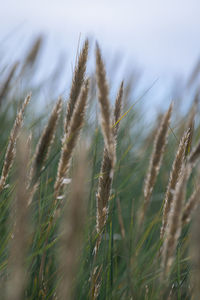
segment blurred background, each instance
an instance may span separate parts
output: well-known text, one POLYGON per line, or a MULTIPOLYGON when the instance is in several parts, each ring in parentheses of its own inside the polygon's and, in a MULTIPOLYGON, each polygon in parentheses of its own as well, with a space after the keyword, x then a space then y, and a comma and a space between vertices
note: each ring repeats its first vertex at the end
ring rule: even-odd
MULTIPOLYGON (((146 109, 157 115, 157 110, 165 109, 173 98, 188 97, 184 102, 186 107, 194 95, 192 91, 197 89, 191 87, 191 77, 198 72, 198 60, 200 56, 200 20, 199 16, 200 6, 199 0, 170 0, 166 1, 154 0, 149 1, 145 0, 103 0, 99 1, 91 0, 82 1, 52 0, 35 1, 17 0, 1 1, 0 20, 1 18, 0 37, 1 48, 0 52, 3 65, 10 64, 21 59, 30 48, 37 36, 42 36, 42 40, 39 59, 37 63, 37 70, 34 74, 34 82, 38 83, 54 73, 56 80, 55 93, 55 97, 61 94, 67 97, 69 93, 71 78, 78 50, 87 36, 91 41, 88 72, 94 74, 94 51, 95 41, 99 42, 105 59, 111 91, 116 91, 116 87, 123 78, 135 88, 134 101, 150 88, 146 96, 142 99, 146 109), (190 84, 189 92, 184 88, 190 84)), ((40 99, 45 99, 49 97, 44 85, 40 87, 40 99)))

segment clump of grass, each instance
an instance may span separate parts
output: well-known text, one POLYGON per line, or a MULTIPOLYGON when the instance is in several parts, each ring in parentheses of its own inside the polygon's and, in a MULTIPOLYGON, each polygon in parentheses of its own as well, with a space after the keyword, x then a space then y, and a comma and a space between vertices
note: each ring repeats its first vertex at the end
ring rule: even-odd
MULTIPOLYGON (((145 117, 137 106, 131 105, 122 116, 122 98, 128 107, 131 99, 135 97, 134 90, 127 78, 121 83, 114 103, 111 96, 106 71, 100 48, 96 44, 96 70, 89 80, 86 76, 89 43, 87 39, 76 61, 66 113, 61 114, 62 102, 60 97, 56 103, 38 141, 37 131, 41 128, 42 115, 34 119, 32 114, 26 118, 26 125, 30 134, 27 139, 21 130, 23 123, 25 109, 30 100, 29 94, 17 114, 13 128, 11 122, 18 99, 11 100, 10 96, 16 97, 15 90, 19 81, 13 82, 14 70, 7 84, 7 78, 1 80, 1 86, 5 88, 0 119, 2 134, 0 138, 0 164, 1 168, 0 187, 0 280, 1 294, 9 299, 120 299, 156 300, 163 299, 190 299, 193 294, 198 299, 199 266, 198 261, 199 243, 197 226, 198 216, 194 228, 195 241, 190 239, 190 225, 199 203, 199 177, 198 162, 200 151, 198 132, 200 127, 197 111, 199 106, 196 100, 191 104, 187 118, 179 115, 171 126, 172 104, 164 115, 158 118, 158 127, 156 131, 145 128, 145 117), (100 118, 100 125, 94 118, 94 105, 99 105, 100 113, 96 112, 96 119, 100 118), (153 149, 149 163, 148 148, 152 143, 153 149), (194 248, 188 257, 191 242, 194 248), (194 271, 196 277, 189 283, 194 271), (64 122, 57 122, 62 115, 64 122), (180 138, 178 149, 175 145, 180 138), (33 195, 38 200, 33 203, 33 195), (12 127, 11 132, 7 129, 12 127)), ((27 84, 27 73, 31 77, 34 63, 39 54, 43 38, 39 37, 32 46, 24 61, 19 77, 27 84)), ((41 90, 34 88, 33 95, 41 90)))

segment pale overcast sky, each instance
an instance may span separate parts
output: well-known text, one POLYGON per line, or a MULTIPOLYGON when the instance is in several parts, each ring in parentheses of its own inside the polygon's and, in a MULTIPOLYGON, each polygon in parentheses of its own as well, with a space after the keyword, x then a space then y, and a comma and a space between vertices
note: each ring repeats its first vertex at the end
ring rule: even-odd
MULTIPOLYGON (((99 41, 105 52, 116 53, 121 52, 130 66, 135 63, 142 66, 155 76, 162 76, 163 74, 169 76, 179 73, 185 75, 189 72, 200 55, 200 0, 99 0, 75 0, 71 1, 63 0, 0 0, 1 4, 0 15, 1 24, 0 31, 0 40, 19 25, 17 38, 21 31, 26 33, 28 37, 39 32, 45 32, 49 37, 49 51, 53 51, 65 48, 67 53, 73 53, 77 47, 78 38, 80 33, 83 39, 87 36, 92 36, 99 41)), ((20 43, 18 47, 23 47, 20 43)))

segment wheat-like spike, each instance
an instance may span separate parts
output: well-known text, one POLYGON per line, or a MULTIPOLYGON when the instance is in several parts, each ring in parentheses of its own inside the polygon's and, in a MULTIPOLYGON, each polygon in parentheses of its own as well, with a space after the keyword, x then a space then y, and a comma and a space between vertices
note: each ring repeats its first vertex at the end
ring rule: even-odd
MULTIPOLYGON (((96 217, 96 230, 99 235, 96 241, 95 247, 94 249, 95 259, 96 261, 98 251, 101 241, 102 237, 102 233, 107 219, 109 207, 109 200, 112 184, 114 172, 114 167, 113 160, 108 153, 108 150, 104 144, 103 160, 102 161, 100 174, 98 184, 98 189, 96 197, 96 204, 97 208, 96 217)), ((93 271, 91 275, 91 286, 90 293, 92 299, 97 299, 98 295, 101 284, 101 267, 97 266, 93 271)), ((114 124, 117 122, 121 113, 122 102, 123 88, 123 83, 122 83, 119 90, 115 103, 115 107, 113 119, 114 119, 114 124)), ((113 145, 114 157, 116 154, 116 147, 117 133, 119 126, 116 126, 112 132, 114 141, 113 145)), ((104 141, 105 143, 105 138, 104 141)))
POLYGON ((78 257, 80 254, 81 239, 84 227, 86 214, 87 200, 87 188, 86 181, 87 183, 88 166, 86 162, 86 152, 83 146, 80 151, 76 154, 77 160, 75 160, 75 166, 72 177, 71 191, 70 192, 68 205, 65 208, 61 225, 60 253, 60 268, 61 280, 59 286, 59 300, 74 299, 73 291, 72 287, 78 264, 78 257))
POLYGON ((191 151, 192 140, 193 138, 194 131, 195 117, 197 109, 198 103, 195 98, 193 102, 193 103, 189 112, 189 114, 187 122, 186 128, 189 128, 190 130, 190 138, 188 140, 185 152, 185 156, 188 157, 191 151))
POLYGON ((113 177, 111 173, 113 173, 112 164, 106 148, 104 148, 104 151, 102 164, 99 178, 98 187, 98 191, 96 196, 97 200, 97 225, 96 229, 99 234, 102 230, 105 224, 107 218, 108 208, 108 200, 109 200, 113 177))
POLYGON ((185 198, 187 181, 191 173, 192 168, 190 165, 186 165, 183 169, 178 183, 177 183, 171 208, 169 215, 169 220, 168 225, 166 228, 166 237, 164 241, 162 254, 162 258, 163 278, 166 278, 169 272, 173 262, 174 258, 174 254, 181 231, 183 208, 185 198))
POLYGON ((191 131, 189 128, 184 134, 179 144, 175 159, 174 160, 171 171, 166 193, 165 195, 164 202, 163 214, 161 231, 160 235, 162 239, 163 238, 168 220, 169 212, 171 207, 173 196, 174 190, 175 192, 176 185, 179 180, 181 170, 184 164, 185 152, 186 148, 188 144, 188 141, 190 137, 191 131))
MULTIPOLYGON (((106 145, 104 148, 103 157, 101 168, 98 185, 97 200, 97 232, 100 233, 105 225, 107 217, 108 211, 108 205, 110 194, 112 183, 114 173, 114 169, 113 162, 109 155, 106 145)), ((115 103, 114 116, 113 118, 115 123, 114 124, 118 121, 121 111, 122 103, 123 87, 123 83, 122 83, 119 90, 115 103)), ((117 126, 116 128, 115 126, 113 133, 115 142, 114 145, 114 157, 116 154, 116 147, 117 133, 119 126, 117 126)))
POLYGON ((19 64, 17 61, 12 67, 4 83, 1 88, 0 93, 0 104, 2 103, 3 99, 7 93, 8 89, 9 86, 12 79, 19 64))
POLYGON ((100 107, 101 111, 101 126, 104 138, 105 147, 106 147, 109 156, 111 160, 113 165, 114 165, 115 161, 114 140, 113 131, 111 127, 111 117, 110 106, 109 97, 108 84, 106 78, 106 74, 104 64, 102 58, 100 49, 97 43, 96 48, 96 73, 98 89, 99 92, 98 97, 100 107))
POLYGON ((157 131, 153 148, 153 151, 151 156, 148 170, 144 185, 144 202, 141 213, 140 218, 140 222, 142 222, 144 218, 153 190, 160 168, 162 162, 163 156, 167 141, 168 133, 168 129, 173 106, 171 104, 168 110, 161 120, 161 123, 157 131))
POLYGON ((63 181, 65 178, 70 165, 71 157, 72 159, 72 154, 77 142, 80 131, 83 125, 85 114, 87 99, 89 87, 89 80, 87 79, 84 84, 84 85, 81 90, 76 106, 73 113, 69 127, 68 133, 67 134, 65 133, 63 138, 61 154, 59 162, 56 180, 54 188, 55 193, 55 197, 56 199, 59 195, 60 191, 63 186, 63 181))
POLYGON ((122 106, 123 90, 123 86, 124 84, 122 80, 115 102, 114 113, 114 126, 113 130, 114 132, 114 136, 118 135, 117 134, 117 133, 119 126, 119 122, 122 106))
POLYGON ((198 183, 198 186, 194 191, 187 202, 184 207, 182 219, 182 225, 184 225, 188 223, 190 221, 191 217, 192 214, 198 205, 199 203, 199 198, 200 186, 198 183))
POLYGON ((14 125, 11 131, 5 157, 2 171, 0 181, 0 193, 4 187, 5 184, 10 170, 12 166, 15 155, 16 149, 16 141, 20 130, 22 126, 23 121, 23 117, 24 111, 26 107, 30 100, 31 96, 30 93, 25 99, 23 104, 21 108, 17 114, 14 125))
POLYGON ((200 153, 200 140, 199 143, 194 148, 191 153, 188 159, 188 162, 193 165, 195 165, 198 159, 199 159, 200 153))
POLYGON ((36 38, 34 42, 31 46, 29 51, 25 59, 24 65, 22 70, 22 72, 27 65, 32 65, 34 62, 38 54, 41 47, 43 41, 43 37, 41 36, 40 36, 36 38))
POLYGON ((27 172, 26 167, 28 163, 28 152, 25 137, 21 134, 17 143, 16 162, 17 160, 17 188, 15 201, 12 205, 10 221, 13 223, 13 217, 14 219, 14 226, 12 234, 13 238, 11 241, 10 248, 11 248, 10 253, 8 260, 8 268, 10 272, 9 279, 7 283, 6 295, 6 299, 11 300, 20 300, 24 298, 24 292, 26 284, 27 278, 25 266, 25 262, 28 248, 28 218, 29 220, 27 204, 28 194, 25 183, 27 179, 27 172))
POLYGON ((67 135, 67 133, 69 129, 70 123, 73 113, 76 104, 79 96, 84 79, 88 54, 89 42, 87 38, 82 49, 82 50, 79 56, 78 62, 73 75, 72 84, 69 99, 67 106, 67 110, 65 122, 64 127, 64 131, 67 135))
POLYGON ((44 129, 42 134, 36 147, 36 151, 35 152, 32 166, 30 174, 30 184, 36 182, 40 171, 48 157, 52 143, 53 143, 55 136, 55 132, 57 124, 60 114, 62 106, 62 100, 60 96, 53 110, 46 126, 44 129))
POLYGON ((31 131, 30 134, 29 134, 26 142, 28 154, 29 160, 30 162, 31 156, 31 152, 32 142, 33 136, 31 131))

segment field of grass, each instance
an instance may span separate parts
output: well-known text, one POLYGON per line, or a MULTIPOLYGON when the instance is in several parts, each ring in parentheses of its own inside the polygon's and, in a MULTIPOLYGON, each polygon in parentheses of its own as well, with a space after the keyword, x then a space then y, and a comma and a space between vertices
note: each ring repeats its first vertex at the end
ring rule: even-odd
MULTIPOLYGON (((142 114, 141 106, 131 93, 134 84, 123 78, 112 100, 102 51, 97 43, 94 53, 88 52, 90 45, 87 39, 79 52, 73 73, 71 87, 66 100, 60 97, 52 100, 51 105, 42 109, 35 107, 34 100, 40 93, 41 85, 31 85, 31 76, 36 73, 38 67, 36 63, 42 40, 38 38, 25 58, 14 65, 2 65, 0 69, 0 245, 0 299, 15 300, 30 299, 118 299, 125 300, 196 299, 200 299, 200 212, 199 208, 200 176, 198 161, 200 153, 199 100, 199 91, 193 87, 199 70, 195 69, 185 88, 187 94, 190 89, 194 99, 184 115, 179 112, 184 104, 180 99, 174 100, 163 114, 158 116, 149 129, 146 125, 147 112, 142 114), (87 71, 88 54, 96 57, 96 68, 90 77, 87 71)), ((50 91, 55 87, 56 74, 46 83, 46 89, 50 91)))

